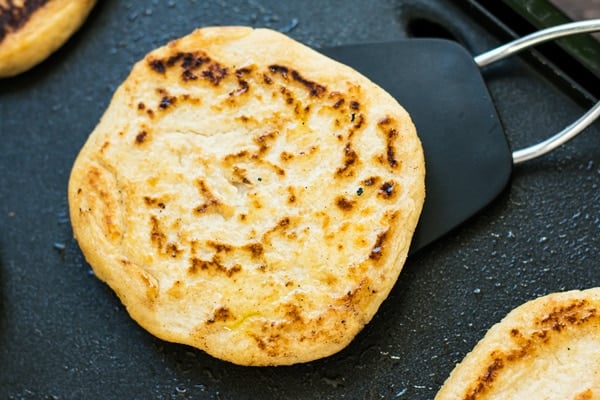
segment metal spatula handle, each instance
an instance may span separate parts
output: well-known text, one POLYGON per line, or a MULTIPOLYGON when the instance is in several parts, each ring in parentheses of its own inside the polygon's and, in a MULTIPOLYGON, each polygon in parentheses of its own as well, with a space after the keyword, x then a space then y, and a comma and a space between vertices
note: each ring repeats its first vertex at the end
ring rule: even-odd
MULTIPOLYGON (((547 28, 515 40, 506 44, 481 54, 474 58, 475 62, 479 67, 483 67, 494 62, 541 43, 570 35, 600 31, 600 19, 596 19, 570 23, 547 28)), ((549 152, 565 143, 576 136, 600 116, 600 100, 587 112, 581 117, 558 133, 544 141, 529 147, 516 151, 512 153, 513 163, 518 164, 528 160, 536 158, 549 152)))

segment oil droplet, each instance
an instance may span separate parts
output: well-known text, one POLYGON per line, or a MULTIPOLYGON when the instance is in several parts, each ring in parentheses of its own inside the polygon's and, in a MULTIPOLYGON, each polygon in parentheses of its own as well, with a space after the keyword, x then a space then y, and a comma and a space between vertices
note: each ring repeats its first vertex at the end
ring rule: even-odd
POLYGON ((182 394, 187 392, 187 389, 183 387, 176 386, 175 389, 177 393, 182 394))

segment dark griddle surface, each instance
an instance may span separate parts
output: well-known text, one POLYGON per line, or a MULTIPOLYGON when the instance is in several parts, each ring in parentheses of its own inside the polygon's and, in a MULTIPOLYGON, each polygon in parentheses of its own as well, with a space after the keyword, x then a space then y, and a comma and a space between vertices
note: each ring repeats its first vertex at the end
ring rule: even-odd
MULTIPOLYGON (((130 319, 113 292, 91 274, 73 238, 67 213, 66 186, 72 162, 132 64, 152 49, 201 26, 229 24, 267 26, 289 32, 292 37, 316 47, 405 38, 405 21, 425 15, 447 25, 474 54, 498 44, 486 31, 444 1, 311 1, 285 2, 272 0, 232 1, 127 1, 101 0, 83 29, 45 63, 23 75, 0 83, 0 397, 19 399, 160 399, 164 398, 235 399, 395 399, 432 399, 452 369, 493 324, 521 302, 555 291, 600 286, 600 128, 597 124, 585 134, 550 155, 515 169, 508 189, 490 207, 451 234, 410 258, 393 292, 373 320, 347 349, 329 358, 302 365, 274 368, 244 368, 218 361, 192 348, 160 341, 143 331, 130 319)), ((512 145, 518 148, 550 135, 583 112, 581 108, 517 58, 489 68, 485 75, 512 145)))

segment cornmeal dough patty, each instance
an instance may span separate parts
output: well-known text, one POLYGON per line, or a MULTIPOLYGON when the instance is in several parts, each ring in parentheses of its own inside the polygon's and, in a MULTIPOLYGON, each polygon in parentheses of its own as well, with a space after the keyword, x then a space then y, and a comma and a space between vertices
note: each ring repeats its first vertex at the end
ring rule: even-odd
POLYGON ((585 290, 553 293, 528 302, 511 311, 503 320, 491 328, 485 336, 454 370, 437 395, 435 400, 532 399, 559 400, 587 400, 600 399, 600 287, 585 290))
POLYGON ((0 0, 0 78, 9 77, 19 74, 38 64, 63 45, 66 41, 83 23, 96 2, 95 0, 0 0))
POLYGON ((242 27, 212 27, 197 30, 154 51, 135 65, 76 159, 69 184, 70 213, 75 236, 95 275, 114 289, 133 318, 143 327, 161 339, 195 346, 216 357, 243 365, 280 365, 309 361, 333 354, 346 346, 372 317, 392 288, 404 263, 424 200, 424 160, 421 145, 408 114, 389 94, 352 69, 334 61, 275 31, 242 27))

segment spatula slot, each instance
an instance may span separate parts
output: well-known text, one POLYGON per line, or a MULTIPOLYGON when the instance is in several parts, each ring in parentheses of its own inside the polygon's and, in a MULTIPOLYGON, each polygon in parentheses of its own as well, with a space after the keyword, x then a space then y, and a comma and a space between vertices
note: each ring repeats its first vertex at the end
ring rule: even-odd
POLYGON ((418 38, 438 38, 456 41, 459 41, 452 32, 441 24, 430 19, 418 17, 415 17, 408 20, 407 23, 406 28, 408 36, 418 38))

